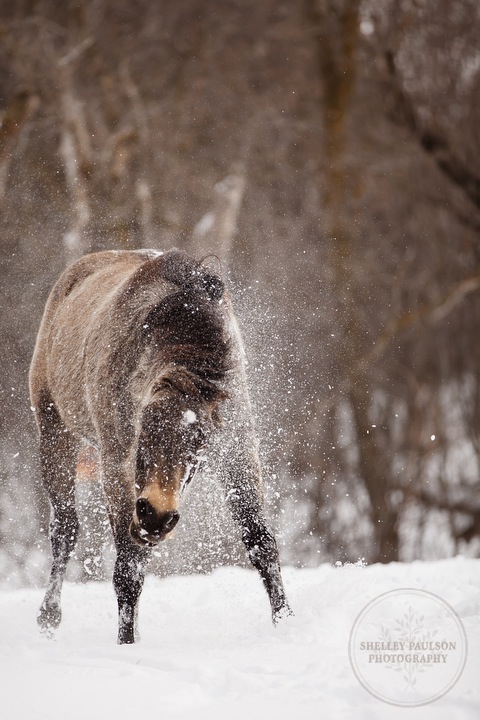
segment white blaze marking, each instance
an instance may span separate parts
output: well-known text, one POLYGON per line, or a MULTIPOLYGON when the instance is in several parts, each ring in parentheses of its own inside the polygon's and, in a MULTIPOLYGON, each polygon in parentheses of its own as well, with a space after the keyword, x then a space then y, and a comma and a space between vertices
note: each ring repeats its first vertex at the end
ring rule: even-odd
POLYGON ((185 424, 192 424, 196 422, 197 420, 197 416, 195 412, 189 409, 183 413, 183 420, 185 424))

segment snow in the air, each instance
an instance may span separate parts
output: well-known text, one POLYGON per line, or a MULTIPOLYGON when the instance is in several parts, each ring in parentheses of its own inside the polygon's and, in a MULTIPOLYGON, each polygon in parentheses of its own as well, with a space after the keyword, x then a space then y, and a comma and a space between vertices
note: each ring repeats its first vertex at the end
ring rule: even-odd
POLYGON ((326 564, 314 569, 284 569, 285 587, 296 615, 274 629, 270 621, 268 601, 257 573, 249 569, 221 568, 208 575, 147 578, 140 604, 140 643, 133 646, 116 646, 116 601, 110 583, 66 584, 63 595, 63 621, 54 641, 39 635, 35 619, 43 594, 43 589, 4 589, 0 594, 0 672, 1 692, 0 719, 5 720, 174 720, 334 720, 338 718, 360 720, 478 720, 480 716, 480 562, 459 557, 449 560, 403 564, 334 567, 326 564), (420 588, 436 594, 453 607, 463 623, 468 641, 468 655, 464 672, 451 690, 432 704, 411 708, 392 706, 377 699, 360 685, 349 663, 348 642, 353 623, 366 604, 378 595, 397 588, 420 588))

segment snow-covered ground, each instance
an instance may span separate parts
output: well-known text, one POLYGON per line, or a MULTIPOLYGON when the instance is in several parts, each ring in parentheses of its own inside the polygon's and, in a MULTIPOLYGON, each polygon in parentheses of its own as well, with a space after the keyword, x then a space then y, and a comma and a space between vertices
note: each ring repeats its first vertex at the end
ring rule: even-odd
POLYGON ((43 591, 28 589, 0 592, 0 717, 4 720, 127 720, 155 718, 209 720, 224 718, 235 720, 311 720, 315 718, 394 719, 476 720, 480 715, 480 560, 458 558, 451 560, 405 564, 335 567, 323 565, 316 569, 284 569, 285 586, 296 615, 275 629, 270 623, 267 599, 256 572, 237 568, 222 568, 209 575, 170 577, 165 579, 147 578, 140 606, 141 642, 134 646, 116 646, 115 598, 110 584, 65 585, 63 600, 63 621, 54 641, 45 640, 37 631, 35 617, 43 591), (379 594, 399 588, 420 588, 440 596, 458 612, 468 637, 468 658, 461 678, 449 692, 432 704, 411 708, 392 706, 372 696, 359 683, 349 663, 348 642, 354 621, 365 605, 379 594))

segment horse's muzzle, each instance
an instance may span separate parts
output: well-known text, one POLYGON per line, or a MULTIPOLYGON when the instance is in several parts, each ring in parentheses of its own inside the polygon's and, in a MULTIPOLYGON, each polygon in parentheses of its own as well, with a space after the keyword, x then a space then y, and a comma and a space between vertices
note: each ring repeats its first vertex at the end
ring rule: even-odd
POLYGON ((179 513, 175 510, 158 512, 145 497, 137 500, 136 509, 136 516, 130 526, 130 535, 134 541, 143 546, 154 546, 159 542, 165 539, 168 534, 173 530, 179 519, 179 513))

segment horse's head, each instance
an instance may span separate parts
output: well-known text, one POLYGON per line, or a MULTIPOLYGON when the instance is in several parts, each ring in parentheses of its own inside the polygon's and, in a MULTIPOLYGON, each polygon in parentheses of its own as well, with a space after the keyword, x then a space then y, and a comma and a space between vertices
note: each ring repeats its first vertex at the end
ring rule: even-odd
POLYGON ((130 535, 139 544, 152 546, 164 539, 173 530, 179 519, 179 503, 184 490, 194 476, 209 438, 218 421, 217 410, 219 399, 226 396, 220 391, 208 391, 207 386, 193 382, 192 377, 188 372, 178 369, 163 376, 153 387, 149 400, 142 413, 140 431, 137 443, 135 477, 136 501, 134 514, 130 527, 130 535))

